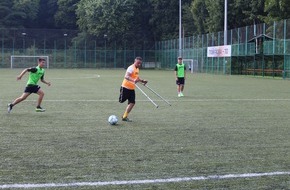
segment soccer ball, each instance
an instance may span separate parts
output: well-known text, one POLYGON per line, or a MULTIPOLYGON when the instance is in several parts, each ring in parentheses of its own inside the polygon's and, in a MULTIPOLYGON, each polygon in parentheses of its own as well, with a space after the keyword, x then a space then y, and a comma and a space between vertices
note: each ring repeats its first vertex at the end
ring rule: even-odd
POLYGON ((117 116, 113 115, 109 116, 108 120, 109 124, 114 125, 116 125, 118 121, 118 120, 117 116))

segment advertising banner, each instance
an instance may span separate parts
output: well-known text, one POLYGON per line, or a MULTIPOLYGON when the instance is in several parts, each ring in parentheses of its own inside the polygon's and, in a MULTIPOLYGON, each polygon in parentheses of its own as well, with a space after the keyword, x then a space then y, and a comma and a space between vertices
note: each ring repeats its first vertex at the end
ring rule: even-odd
POLYGON ((216 46, 208 47, 207 50, 207 57, 231 57, 231 45, 225 45, 223 46, 216 46))

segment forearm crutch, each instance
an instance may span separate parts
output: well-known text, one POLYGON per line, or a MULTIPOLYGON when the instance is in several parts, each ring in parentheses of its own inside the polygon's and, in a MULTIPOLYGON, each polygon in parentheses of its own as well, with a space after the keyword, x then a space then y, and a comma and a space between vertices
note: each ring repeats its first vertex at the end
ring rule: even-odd
POLYGON ((145 93, 137 84, 135 85, 147 99, 151 101, 150 102, 157 108, 160 107, 145 93))
POLYGON ((165 99, 151 88, 146 84, 143 85, 146 87, 155 94, 169 105, 171 106, 171 104, 165 99))

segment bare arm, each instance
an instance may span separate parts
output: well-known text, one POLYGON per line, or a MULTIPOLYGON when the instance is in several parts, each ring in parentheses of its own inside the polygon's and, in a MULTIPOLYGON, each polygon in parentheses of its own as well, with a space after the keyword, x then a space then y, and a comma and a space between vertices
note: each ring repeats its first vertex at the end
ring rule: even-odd
POLYGON ((25 69, 17 76, 17 80, 21 80, 21 79, 23 76, 28 70, 29 69, 25 69))
POLYGON ((46 81, 43 79, 41 79, 41 82, 48 85, 49 87, 51 84, 51 83, 46 81))
POLYGON ((124 78, 129 81, 131 82, 135 82, 134 79, 129 76, 132 75, 128 72, 127 71, 124 78))
POLYGON ((130 77, 130 73, 128 72, 126 72, 125 77, 125 79, 134 83, 140 82, 144 84, 145 85, 148 81, 142 79, 138 77, 137 79, 134 79, 130 77))

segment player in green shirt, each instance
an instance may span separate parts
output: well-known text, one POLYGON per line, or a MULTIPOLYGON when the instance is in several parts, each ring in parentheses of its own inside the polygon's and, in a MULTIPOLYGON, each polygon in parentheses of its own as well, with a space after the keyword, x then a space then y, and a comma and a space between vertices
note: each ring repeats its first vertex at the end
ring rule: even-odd
POLYGON ((185 81, 186 73, 186 67, 184 63, 182 61, 182 57, 178 57, 178 62, 175 67, 174 71, 176 78, 176 83, 178 87, 177 88, 178 93, 178 97, 184 96, 183 93, 185 81))
POLYGON ((29 78, 23 94, 19 97, 15 99, 12 103, 8 104, 8 113, 10 113, 13 107, 14 106, 19 103, 26 99, 31 93, 35 93, 38 94, 39 97, 38 98, 36 110, 38 112, 43 112, 46 110, 40 106, 44 96, 44 93, 37 84, 39 80, 49 86, 51 85, 51 83, 44 80, 44 75, 45 71, 43 68, 45 64, 46 60, 43 58, 38 58, 38 65, 37 67, 27 68, 22 71, 18 77, 17 75, 17 80, 21 80, 21 79, 25 73, 30 72, 29 74, 29 78))

